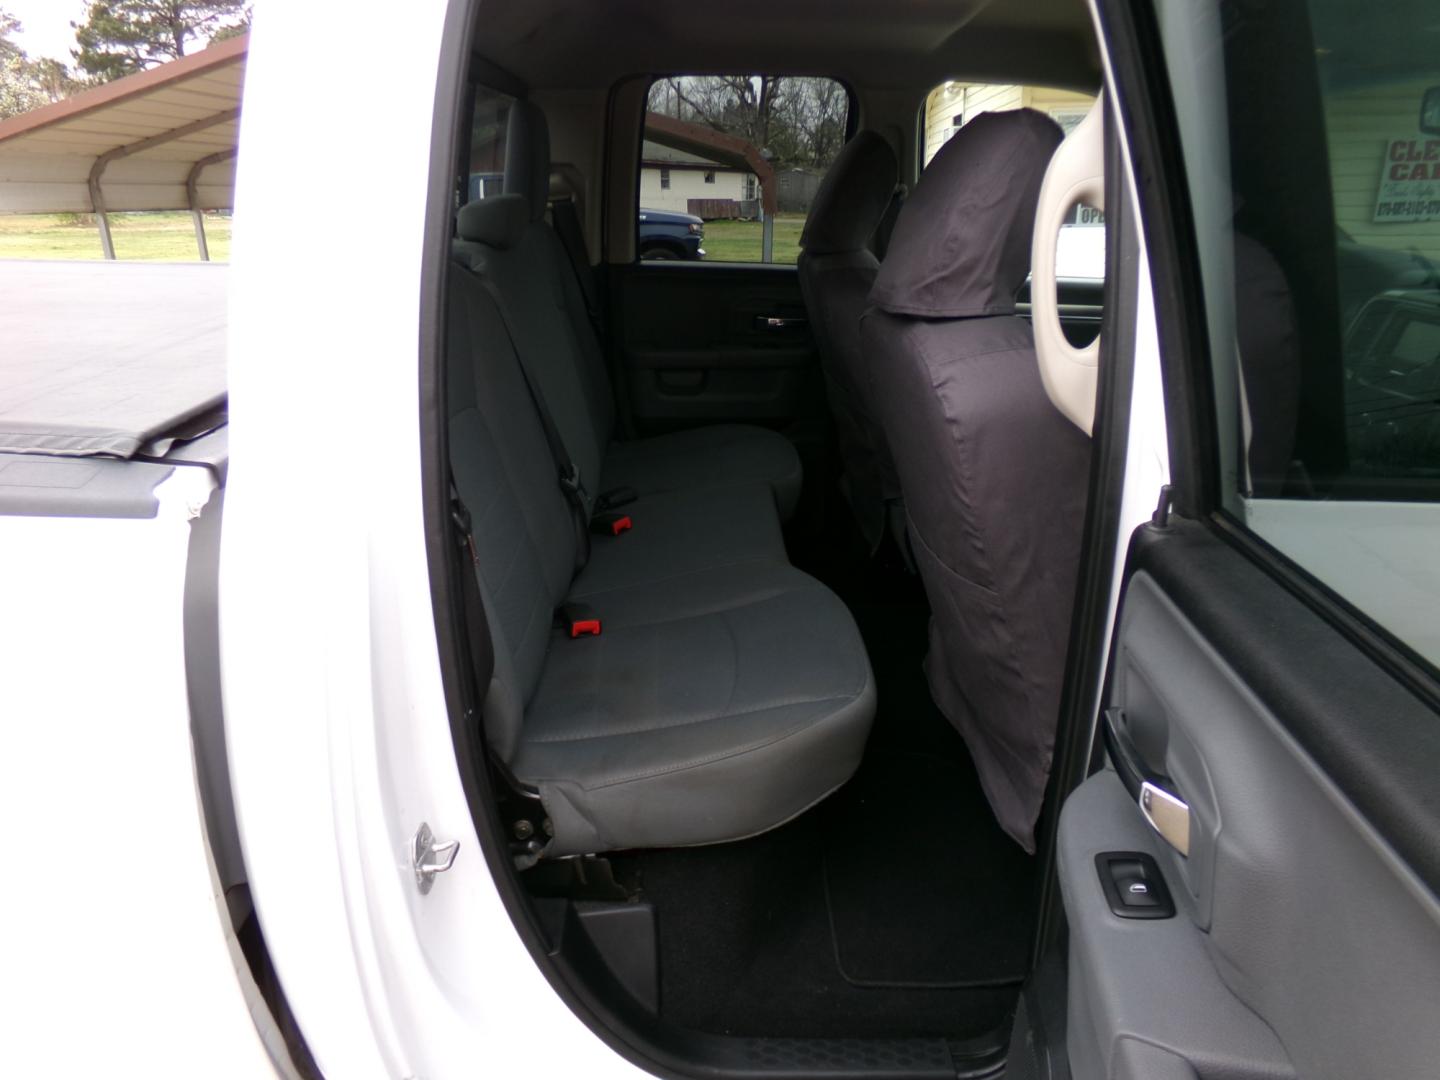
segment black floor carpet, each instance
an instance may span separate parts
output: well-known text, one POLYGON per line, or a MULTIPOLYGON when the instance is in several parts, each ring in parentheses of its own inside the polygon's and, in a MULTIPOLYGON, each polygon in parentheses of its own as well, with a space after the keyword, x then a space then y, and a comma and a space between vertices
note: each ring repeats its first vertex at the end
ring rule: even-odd
POLYGON ((657 908, 661 966, 661 1016, 678 1026, 718 1034, 753 1036, 891 1038, 936 1035, 971 1038, 1001 1026, 1014 1006, 1014 988, 865 988, 849 982, 838 968, 825 896, 823 819, 816 813, 752 840, 730 845, 638 854, 644 894, 657 908))
POLYGON ((836 589, 852 608, 869 650, 879 693, 879 710, 864 762, 853 780, 819 807, 780 829, 744 842, 705 848, 645 852, 615 857, 624 873, 639 873, 646 898, 658 909, 662 1017, 680 1026, 718 1034, 803 1037, 974 1037, 1005 1025, 1015 1003, 1033 921, 1034 862, 1000 832, 981 794, 964 743, 931 702, 921 667, 928 616, 922 589, 914 579, 854 557, 854 551, 830 547, 791 553, 797 563, 836 589))
POLYGON ((1032 909, 1031 859, 994 824, 970 762, 919 754, 879 753, 870 756, 845 792, 828 809, 825 825, 826 890, 838 968, 850 984, 876 987, 960 987, 1014 984, 1025 975, 1032 909))

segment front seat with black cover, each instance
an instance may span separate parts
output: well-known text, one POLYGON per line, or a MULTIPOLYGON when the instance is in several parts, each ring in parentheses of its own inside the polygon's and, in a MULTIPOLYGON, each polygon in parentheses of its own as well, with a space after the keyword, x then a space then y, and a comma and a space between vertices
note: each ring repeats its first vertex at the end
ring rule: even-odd
POLYGON ((841 456, 844 493, 872 550, 882 541, 887 504, 899 498, 899 487, 879 420, 872 411, 870 380, 864 368, 859 339, 859 319, 881 263, 867 246, 893 199, 898 179, 898 161, 887 140, 873 131, 860 131, 845 145, 821 181, 800 239, 799 280, 819 351, 841 456))
POLYGON ((901 482, 911 545, 932 609, 926 672, 934 701, 965 738, 996 816, 1006 832, 1029 851, 1051 761, 1087 491, 1089 440, 1053 406, 1041 381, 1030 325, 1015 314, 1015 293, 1027 275, 1038 194, 1048 161, 1062 138, 1057 124, 1029 109, 980 115, 956 133, 931 162, 904 206, 862 321, 862 344, 874 382, 877 404, 901 482))

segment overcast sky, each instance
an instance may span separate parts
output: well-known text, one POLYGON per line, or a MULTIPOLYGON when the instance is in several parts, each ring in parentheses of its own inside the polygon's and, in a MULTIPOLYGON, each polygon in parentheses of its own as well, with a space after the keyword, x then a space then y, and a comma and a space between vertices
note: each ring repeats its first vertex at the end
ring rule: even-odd
POLYGON ((68 24, 72 21, 80 22, 87 6, 86 0, 0 0, 0 7, 20 20, 24 31, 13 38, 32 58, 48 57, 72 63, 71 51, 75 44, 73 31, 68 24))

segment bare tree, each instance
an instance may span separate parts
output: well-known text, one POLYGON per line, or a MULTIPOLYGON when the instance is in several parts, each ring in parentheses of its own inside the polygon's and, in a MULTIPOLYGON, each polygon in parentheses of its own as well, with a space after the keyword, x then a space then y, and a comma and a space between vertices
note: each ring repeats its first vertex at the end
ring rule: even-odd
POLYGON ((831 79, 819 77, 740 75, 736 76, 679 76, 659 80, 651 86, 648 109, 743 138, 759 149, 767 150, 779 166, 826 169, 843 145, 848 96, 842 85, 831 79))

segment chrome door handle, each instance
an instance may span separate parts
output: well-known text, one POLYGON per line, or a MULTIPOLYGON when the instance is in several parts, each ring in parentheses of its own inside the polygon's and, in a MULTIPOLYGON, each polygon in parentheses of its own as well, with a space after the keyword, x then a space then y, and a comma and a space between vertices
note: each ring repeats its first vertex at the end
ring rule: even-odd
POLYGON ((1189 855, 1191 811, 1188 805, 1178 793, 1173 782, 1169 777, 1151 770, 1144 761, 1127 732, 1123 710, 1111 707, 1104 711, 1103 735, 1107 751, 1124 786, 1137 803, 1143 816, 1157 834, 1183 856, 1189 855))
POLYGON ((797 329, 807 324, 807 319, 801 317, 770 315, 755 315, 754 320, 754 326, 755 330, 772 331, 783 331, 797 329))
POLYGON ((1155 832, 1164 839, 1182 856, 1189 856, 1191 811, 1187 803, 1176 795, 1146 780, 1142 781, 1138 801, 1142 813, 1155 832))

